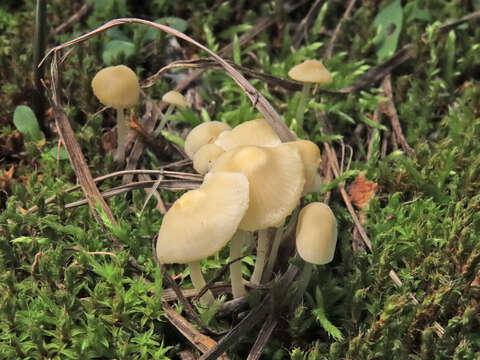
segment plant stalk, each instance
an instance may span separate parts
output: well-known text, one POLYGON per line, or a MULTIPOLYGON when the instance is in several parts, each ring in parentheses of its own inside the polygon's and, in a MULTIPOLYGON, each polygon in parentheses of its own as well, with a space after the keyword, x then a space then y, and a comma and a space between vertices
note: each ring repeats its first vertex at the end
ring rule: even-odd
POLYGON ((258 239, 256 259, 253 273, 250 280, 253 284, 259 285, 261 282, 262 276, 266 261, 266 257, 270 246, 269 235, 268 229, 258 230, 258 239))
MULTIPOLYGON (((243 283, 242 272, 241 268, 242 266, 242 261, 240 260, 235 262, 230 265, 230 276, 231 280, 232 292, 234 298, 238 298, 247 295, 247 293, 243 283)), ((242 248, 244 244, 247 233, 247 231, 237 230, 230 242, 230 261, 238 258, 242 256, 242 248)))
POLYGON ((296 115, 296 119, 298 127, 298 131, 301 133, 304 129, 303 130, 304 114, 306 105, 311 91, 312 83, 304 83, 302 89, 301 97, 298 105, 296 115))
POLYGON ((41 125, 43 130, 45 130, 44 121, 45 103, 45 99, 44 95, 41 91, 42 87, 41 82, 43 75, 43 66, 39 68, 38 65, 42 59, 45 53, 47 34, 47 7, 46 0, 37 0, 36 4, 35 25, 33 52, 33 65, 34 85, 34 89, 32 101, 32 107, 41 125))
POLYGON ((175 107, 175 105, 170 104, 168 107, 166 112, 164 113, 166 114, 161 114, 161 119, 160 123, 156 129, 154 133, 154 137, 156 137, 160 134, 162 130, 165 126, 167 122, 169 117, 172 113, 175 107))
MULTIPOLYGON (((206 283, 202 274, 201 270, 200 261, 196 261, 187 264, 190 270, 190 276, 193 285, 196 290, 199 291, 206 285, 206 283)), ((214 301, 214 297, 211 291, 207 289, 207 291, 200 299, 200 303, 205 306, 211 305, 214 301)))
POLYGON ((127 130, 127 125, 125 121, 124 109, 121 108, 116 109, 117 113, 117 147, 116 152, 114 158, 117 163, 123 164, 125 159, 126 141, 127 130))

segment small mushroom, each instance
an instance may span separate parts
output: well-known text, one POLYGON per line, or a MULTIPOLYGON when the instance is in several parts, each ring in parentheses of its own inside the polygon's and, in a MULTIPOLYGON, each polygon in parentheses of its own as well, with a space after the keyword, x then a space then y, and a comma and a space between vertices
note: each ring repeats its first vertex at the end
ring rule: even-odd
POLYGON ((226 131, 220 134, 214 143, 226 151, 241 146, 276 146, 280 144, 281 140, 265 119, 257 119, 255 120, 247 121, 237 126, 230 131, 226 131))
POLYGON ((296 246, 299 256, 306 262, 299 278, 299 296, 303 295, 311 276, 312 268, 312 264, 320 265, 329 263, 333 260, 337 239, 337 223, 334 214, 326 204, 318 202, 313 202, 304 207, 299 214, 296 232, 296 246))
POLYGON ((176 91, 172 90, 164 94, 161 100, 169 105, 165 114, 161 114, 161 121, 155 131, 156 136, 161 133, 162 130, 166 124, 170 115, 171 115, 175 107, 176 106, 180 108, 184 108, 188 106, 188 104, 182 94, 176 91))
POLYGON ((324 84, 331 83, 332 79, 331 75, 321 62, 316 60, 306 60, 301 64, 294 66, 288 73, 289 77, 295 80, 303 83, 302 91, 296 115, 296 120, 300 131, 303 131, 303 123, 305 106, 313 83, 324 84))
MULTIPOLYGON (((177 200, 165 215, 158 235, 156 248, 158 260, 162 263, 185 263, 189 265, 193 284, 198 291, 206 285, 197 262, 212 255, 225 246, 235 233, 248 207, 249 201, 249 188, 248 181, 245 175, 238 173, 218 172, 214 174, 207 174, 201 187, 196 190, 188 191, 177 200)), ((201 299, 202 304, 210 304, 213 300, 213 295, 209 291, 201 299)), ((234 282, 232 277, 232 288, 234 282)))
POLYGON ((231 129, 229 125, 218 121, 209 121, 201 124, 192 129, 188 135, 185 140, 185 151, 188 157, 192 159, 197 151, 204 145, 213 143, 222 132, 226 131, 231 129))
POLYGON ((133 105, 138 101, 140 89, 138 79, 134 71, 124 65, 106 67, 96 74, 91 83, 92 88, 95 95, 104 105, 115 108, 117 112, 117 149, 114 157, 117 162, 123 163, 125 158, 127 127, 126 121, 124 115, 124 109, 133 105))

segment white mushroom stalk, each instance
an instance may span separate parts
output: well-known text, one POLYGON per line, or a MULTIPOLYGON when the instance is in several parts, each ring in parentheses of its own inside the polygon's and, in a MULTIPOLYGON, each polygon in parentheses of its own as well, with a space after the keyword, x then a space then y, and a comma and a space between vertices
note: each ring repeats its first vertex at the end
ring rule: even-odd
POLYGON ((123 163, 125 159, 126 141, 128 128, 126 122, 124 114, 124 109, 133 105, 138 101, 140 90, 138 79, 135 73, 129 67, 122 65, 104 68, 96 74, 91 83, 94 94, 104 105, 115 108, 117 113, 117 149, 114 157, 117 162, 123 163))
POLYGON ((270 243, 271 243, 268 229, 258 230, 258 242, 256 254, 256 258, 253 272, 250 280, 253 284, 258 285, 261 283, 262 277, 267 259, 267 255, 270 247, 270 243))
MULTIPOLYGON (((232 289, 232 293, 234 298, 238 298, 247 295, 243 282, 242 273, 242 261, 238 260, 230 265, 230 276, 232 289)), ((230 261, 240 258, 242 255, 242 249, 246 239, 248 236, 248 232, 238 230, 231 240, 230 243, 230 261)))
POLYGON ((163 95, 162 101, 167 103, 169 105, 165 113, 161 115, 161 119, 160 123, 155 131, 154 135, 157 136, 159 135, 167 123, 170 116, 175 108, 175 107, 184 108, 188 106, 188 104, 182 94, 176 91, 172 90, 163 95))

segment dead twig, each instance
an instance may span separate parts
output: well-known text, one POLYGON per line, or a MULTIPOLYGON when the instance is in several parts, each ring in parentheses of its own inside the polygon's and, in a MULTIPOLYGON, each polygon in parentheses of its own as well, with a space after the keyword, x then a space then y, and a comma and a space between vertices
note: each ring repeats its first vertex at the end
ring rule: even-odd
POLYGON ((298 49, 303 40, 306 36, 308 34, 309 28, 312 22, 319 10, 321 4, 322 4, 323 0, 316 0, 309 10, 307 14, 301 21, 298 25, 292 39, 293 48, 298 49))
POLYGON ((391 82, 391 75, 387 74, 384 78, 382 82, 382 87, 388 100, 381 106, 382 111, 390 118, 392 126, 396 139, 399 143, 403 151, 407 153, 412 153, 413 149, 409 146, 403 134, 397 111, 393 101, 392 87, 391 82))
MULTIPOLYGON (((169 322, 193 345, 201 352, 204 353, 208 352, 209 350, 217 344, 213 339, 201 333, 191 324, 182 316, 176 312, 165 302, 162 307, 169 322)), ((229 359, 226 354, 219 354, 219 359, 225 360, 229 359)))
POLYGON ((275 328, 278 323, 271 314, 267 318, 265 322, 264 322, 255 342, 248 355, 247 360, 258 360, 262 353, 264 348, 271 336, 275 328))
POLYGON ((79 22, 86 16, 88 15, 93 8, 93 4, 89 3, 85 3, 82 7, 63 23, 53 29, 49 37, 53 37, 64 32, 72 27, 79 22))
MULTIPOLYGON (((61 89, 59 73, 58 53, 54 53, 53 60, 51 66, 52 88, 51 92, 52 96, 51 101, 56 124, 58 131, 66 150, 73 168, 86 199, 97 222, 103 226, 105 226, 96 208, 98 204, 109 221, 115 226, 118 225, 111 210, 97 188, 84 157, 80 146, 76 139, 61 103, 61 89)), ((117 251, 121 250, 122 246, 116 238, 111 235, 112 246, 117 251)))
POLYGON ((331 58, 333 52, 333 48, 339 33, 340 29, 342 25, 350 15, 351 12, 356 2, 356 0, 350 0, 346 9, 342 17, 338 23, 333 33, 329 44, 327 49, 325 53, 324 60, 327 60, 331 58))

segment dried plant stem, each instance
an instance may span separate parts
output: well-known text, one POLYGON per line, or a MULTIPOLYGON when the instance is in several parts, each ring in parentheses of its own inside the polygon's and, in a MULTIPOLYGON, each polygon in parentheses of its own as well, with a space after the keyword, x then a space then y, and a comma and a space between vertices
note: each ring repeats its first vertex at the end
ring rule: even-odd
POLYGON ((43 124, 43 117, 45 109, 45 98, 42 92, 41 79, 43 76, 44 68, 38 66, 44 56, 46 47, 47 29, 47 4, 46 0, 37 0, 36 7, 35 23, 34 44, 33 63, 34 83, 33 102, 32 100, 33 109, 38 119, 40 124, 43 124))

